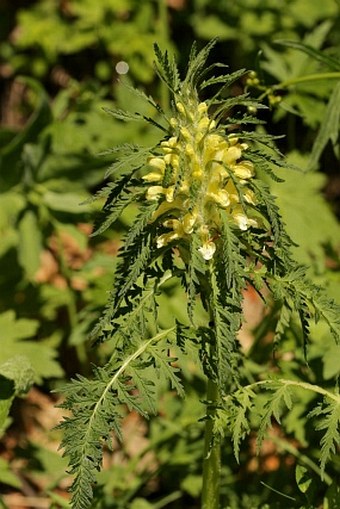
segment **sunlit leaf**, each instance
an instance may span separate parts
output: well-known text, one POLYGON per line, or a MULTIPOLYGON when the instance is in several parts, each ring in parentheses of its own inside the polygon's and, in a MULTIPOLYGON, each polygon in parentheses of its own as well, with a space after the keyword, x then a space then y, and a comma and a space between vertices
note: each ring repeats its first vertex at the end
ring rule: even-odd
POLYGON ((324 149, 329 140, 331 141, 334 148, 339 139, 340 119, 340 80, 339 83, 335 86, 328 103, 324 117, 322 121, 320 129, 314 143, 309 163, 309 167, 314 170, 324 149))
POLYGON ((19 261, 25 273, 27 279, 31 280, 34 276, 38 269, 40 264, 40 256, 42 249, 42 237, 40 228, 37 217, 32 210, 27 210, 24 215, 19 224, 19 261))
POLYGON ((299 488, 302 493, 306 493, 310 487, 311 484, 313 480, 309 473, 308 469, 305 467, 298 464, 296 467, 295 472, 296 481, 299 488))
POLYGON ((1 337, 0 364, 4 363, 17 355, 22 356, 28 359, 35 373, 34 380, 41 383, 42 378, 60 377, 63 373, 62 369, 55 359, 56 353, 53 349, 45 344, 41 341, 30 339, 36 332, 39 326, 39 322, 35 320, 21 319, 16 320, 14 312, 10 310, 0 315, 0 333, 1 337))

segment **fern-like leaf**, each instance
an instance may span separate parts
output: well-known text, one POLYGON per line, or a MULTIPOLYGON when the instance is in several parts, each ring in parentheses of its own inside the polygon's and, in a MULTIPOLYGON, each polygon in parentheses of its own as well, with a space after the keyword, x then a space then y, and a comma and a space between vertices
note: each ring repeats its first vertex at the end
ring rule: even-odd
POLYGON ((156 59, 156 71, 162 81, 164 81, 174 95, 179 91, 180 82, 179 75, 175 59, 169 57, 167 52, 162 53, 160 47, 156 44, 154 44, 154 48, 156 59))
POLYGON ((194 310, 196 305, 196 298, 200 292, 201 285, 205 278, 207 269, 206 265, 203 259, 198 250, 200 246, 200 242, 198 236, 193 235, 191 244, 190 249, 190 257, 188 265, 188 270, 186 276, 186 283, 188 298, 188 310, 189 318, 193 321, 194 310))
POLYGON ((117 221, 126 207, 134 201, 135 201, 137 197, 133 186, 129 186, 131 178, 131 175, 124 175, 115 182, 107 186, 105 190, 108 194, 101 216, 103 220, 100 218, 97 222, 95 229, 91 236, 96 236, 101 234, 110 227, 113 223, 117 221))
POLYGON ((242 294, 240 291, 238 296, 229 297, 221 294, 221 290, 217 281, 216 274, 212 271, 210 275, 211 288, 210 307, 212 315, 215 347, 212 351, 212 363, 215 357, 216 367, 216 376, 222 395, 226 389, 239 381, 239 370, 241 357, 237 337, 237 333, 240 329, 241 323, 242 307, 241 309, 242 294))
POLYGON ((113 173, 117 174, 122 173, 128 172, 129 174, 137 169, 141 168, 146 162, 147 158, 152 152, 152 147, 143 147, 139 145, 133 144, 122 144, 107 151, 102 154, 118 154, 117 158, 110 166, 106 172, 105 177, 106 179, 113 173))
POLYGON ((217 77, 213 76, 201 82, 199 86, 199 90, 203 90, 208 87, 211 86, 218 84, 223 84, 223 88, 229 87, 236 81, 241 78, 247 73, 247 69, 241 69, 239 70, 229 74, 225 74, 217 77))
POLYGON ((282 384, 279 382, 271 381, 266 388, 273 392, 268 398, 261 413, 261 419, 257 439, 257 449, 259 450, 264 439, 267 433, 268 428, 270 428, 272 424, 272 418, 274 417, 277 422, 280 423, 282 414, 285 408, 291 409, 292 405, 292 399, 291 395, 292 389, 291 385, 282 384))
POLYGON ((211 50, 216 43, 218 39, 212 39, 202 50, 198 52, 195 42, 192 46, 188 61, 187 72, 186 77, 183 84, 184 88, 188 87, 192 88, 196 88, 199 80, 201 71, 205 64, 211 50))
POLYGON ((335 454, 340 442, 340 398, 332 399, 325 397, 322 403, 317 406, 309 415, 309 417, 314 417, 318 420, 314 428, 318 431, 323 431, 324 433, 320 441, 321 446, 320 465, 322 473, 324 473, 326 465, 332 454, 335 454))
MULTIPOLYGON (((70 459, 71 472, 75 477, 71 490, 73 494, 72 505, 73 509, 88 509, 91 505, 93 485, 96 481, 96 474, 101 465, 103 452, 103 444, 110 444, 110 435, 113 429, 117 436, 121 438, 120 427, 120 422, 123 415, 122 405, 126 405, 129 409, 133 409, 146 417, 147 413, 146 409, 155 409, 155 402, 140 400, 144 394, 135 393, 138 387, 144 389, 152 384, 147 371, 146 376, 142 373, 149 364, 151 354, 157 369, 161 369, 167 364, 170 379, 175 380, 175 376, 171 374, 167 353, 168 344, 162 348, 158 349, 155 357, 155 345, 165 340, 172 334, 174 328, 159 333, 147 340, 137 342, 129 355, 122 357, 118 350, 111 361, 102 368, 95 368, 93 380, 88 380, 80 376, 70 384, 64 388, 66 398, 61 407, 72 411, 74 416, 65 418, 59 426, 64 432, 64 437, 61 445, 70 459), (132 377, 137 369, 139 373, 135 383, 132 377)), ((176 381, 175 388, 181 389, 180 384, 176 381)), ((151 399, 150 394, 156 394, 152 390, 148 395, 151 399)))
POLYGON ((215 431, 223 436, 227 430, 231 430, 233 446, 233 452, 238 463, 239 461, 240 446, 245 437, 251 432, 250 421, 250 415, 253 410, 254 402, 256 395, 250 387, 245 387, 226 397, 222 408, 218 410, 217 424, 219 427, 215 431), (222 422, 218 423, 218 422, 222 417, 222 422))

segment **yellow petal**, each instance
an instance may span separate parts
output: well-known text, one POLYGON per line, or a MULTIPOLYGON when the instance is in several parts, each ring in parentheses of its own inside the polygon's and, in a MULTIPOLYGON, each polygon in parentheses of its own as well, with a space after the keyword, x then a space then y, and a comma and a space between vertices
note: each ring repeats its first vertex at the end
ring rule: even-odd
POLYGON ((194 156, 195 152, 194 148, 191 144, 187 143, 185 146, 185 153, 189 156, 191 157, 194 156))
POLYGON ((241 207, 236 207, 232 213, 232 216, 239 229, 244 231, 248 229, 249 222, 248 218, 241 207))
POLYGON ((170 117, 170 122, 169 120, 171 126, 174 128, 175 128, 178 126, 178 122, 177 119, 172 117, 171 119, 170 117))
POLYGON ((184 106, 181 102, 177 102, 176 105, 177 110, 182 114, 185 114, 185 110, 184 106))
POLYGON ((230 204, 230 197, 228 192, 224 190, 220 190, 217 194, 215 200, 215 201, 223 207, 228 207, 230 204))
POLYGON ((143 180, 147 182, 159 182, 163 180, 163 176, 161 173, 151 172, 142 177, 143 180))
POLYGON ((173 229, 174 230, 178 230, 180 223, 181 222, 177 219, 169 219, 165 221, 164 220, 163 225, 164 227, 173 229))
POLYGON ((229 143, 233 146, 234 145, 238 144, 239 139, 235 134, 231 134, 228 138, 229 143))
POLYGON ((152 216, 152 220, 154 221, 160 217, 162 215, 171 210, 181 210, 185 208, 186 206, 186 200, 181 199, 183 198, 176 197, 173 202, 170 203, 166 201, 163 201, 159 206, 152 216))
POLYGON ((254 174, 254 167, 252 162, 250 161, 245 160, 233 166, 233 171, 237 177, 243 179, 247 179, 251 178, 254 174))
POLYGON ((204 117, 199 121, 198 125, 198 129, 204 131, 206 131, 208 128, 210 124, 210 120, 209 117, 204 117))
POLYGON ((152 186, 150 187, 149 187, 146 193, 146 199, 149 200, 156 200, 158 199, 160 195, 164 193, 164 188, 161 186, 152 186))
POLYGON ((195 225, 197 218, 197 213, 192 213, 190 212, 186 214, 185 215, 182 220, 183 231, 188 234, 192 233, 194 225, 195 225))
POLYGON ((164 191, 165 196, 166 200, 166 201, 170 203, 174 201, 174 187, 173 186, 166 188, 164 191))
POLYGON ((167 140, 160 143, 163 151, 167 153, 171 153, 177 148, 178 144, 178 138, 176 137, 172 137, 167 140))
POLYGON ((256 219, 248 218, 248 224, 249 226, 258 227, 259 225, 258 221, 256 219))
POLYGON ((210 241, 208 241, 201 247, 197 250, 200 252, 204 259, 208 261, 208 260, 212 259, 216 250, 216 246, 214 242, 210 241))
POLYGON ((168 232, 170 233, 163 234, 158 237, 156 242, 157 248, 159 248, 163 247, 168 244, 172 241, 178 239, 179 237, 178 233, 174 232, 168 232))
POLYGON ((179 193, 184 194, 188 194, 189 190, 189 186, 187 180, 184 180, 180 186, 179 189, 179 193))
POLYGON ((180 130, 181 133, 184 139, 188 141, 191 139, 191 134, 189 130, 185 127, 181 127, 180 130))
POLYGON ((203 116, 204 115, 207 113, 208 108, 206 103, 205 102, 201 102, 201 104, 200 102, 197 108, 198 114, 203 116))
POLYGON ((231 165, 235 164, 237 160, 241 157, 241 152, 242 154, 241 148, 237 145, 229 147, 226 152, 225 150, 224 157, 224 159, 223 159, 226 164, 231 165))
POLYGON ((256 201, 255 195, 253 191, 248 189, 243 193, 243 194, 245 201, 250 204, 255 205, 256 201))
POLYGON ((226 189, 229 195, 230 199, 230 201, 234 203, 238 203, 239 201, 239 196, 236 188, 234 184, 230 179, 229 182, 227 184, 225 189, 226 189))
POLYGON ((223 207, 228 207, 230 204, 230 198, 229 194, 226 190, 222 189, 219 188, 218 183, 214 182, 209 185, 208 189, 207 196, 209 199, 214 201, 223 207))
POLYGON ((164 159, 160 157, 152 157, 147 161, 148 163, 148 165, 154 168, 156 168, 163 172, 165 171, 165 167, 166 165, 164 159))

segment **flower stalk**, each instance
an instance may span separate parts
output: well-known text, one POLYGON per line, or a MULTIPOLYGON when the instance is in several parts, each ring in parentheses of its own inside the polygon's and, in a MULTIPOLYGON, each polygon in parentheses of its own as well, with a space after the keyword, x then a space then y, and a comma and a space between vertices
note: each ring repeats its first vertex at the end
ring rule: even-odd
POLYGON ((214 420, 217 406, 220 400, 218 385, 210 379, 208 379, 207 386, 207 410, 205 427, 204 444, 203 474, 202 495, 202 509, 219 509, 220 505, 220 482, 221 460, 221 448, 219 440, 214 437, 214 420))

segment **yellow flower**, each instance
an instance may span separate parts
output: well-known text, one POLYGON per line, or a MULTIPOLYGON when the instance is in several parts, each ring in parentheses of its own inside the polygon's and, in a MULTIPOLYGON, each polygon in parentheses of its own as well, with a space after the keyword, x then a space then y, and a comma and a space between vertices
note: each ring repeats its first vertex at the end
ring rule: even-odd
POLYGON ((148 165, 154 168, 158 169, 162 172, 164 172, 165 168, 165 162, 163 158, 161 157, 152 157, 148 159, 148 165))
POLYGON ((169 233, 163 234, 158 237, 156 242, 157 248, 159 248, 163 247, 173 241, 179 238, 179 234, 176 232, 171 232, 169 233))
POLYGON ((174 198, 174 188, 172 187, 165 188, 161 186, 152 186, 148 188, 146 195, 146 199, 149 200, 158 200, 161 195, 164 195, 167 202, 173 202, 174 198))
POLYGON ((243 193, 243 196, 246 202, 250 204, 255 205, 256 201, 255 200, 255 195, 253 191, 248 189, 243 193))
POLYGON ((197 128, 201 131, 207 130, 210 125, 210 121, 209 117, 203 117, 199 122, 197 128))
POLYGON ((225 189, 221 189, 218 181, 214 180, 208 184, 207 195, 210 199, 214 201, 218 204, 225 208, 229 206, 230 204, 230 199, 229 194, 225 189))
POLYGON ((185 109, 182 103, 178 102, 177 101, 176 106, 177 110, 182 114, 185 115, 186 111, 185 113, 185 109))
POLYGON ((247 179, 251 178, 254 174, 254 167, 252 162, 247 160, 245 160, 233 166, 233 171, 238 178, 243 179, 247 179))
POLYGON ((174 240, 179 239, 185 237, 186 233, 183 228, 182 222, 176 219, 171 219, 164 221, 163 226, 167 228, 170 228, 174 231, 160 235, 157 240, 157 247, 162 247, 166 245, 174 240))
POLYGON ((174 118, 170 118, 169 124, 170 122, 171 127, 175 128, 178 126, 178 122, 177 119, 174 118))
POLYGON ((212 259, 217 248, 210 232, 214 231, 213 238, 219 235, 219 210, 223 210, 242 232, 259 224, 249 216, 248 209, 256 204, 254 192, 247 186, 255 172, 253 163, 242 156, 249 146, 240 142, 236 135, 225 137, 215 129, 215 121, 208 116, 208 107, 206 103, 195 103, 194 98, 190 98, 185 105, 181 102, 176 103, 178 117, 170 119, 170 126, 174 129, 173 136, 159 144, 162 154, 150 158, 147 163, 151 169, 143 178, 146 183, 163 183, 168 186, 150 185, 146 192, 146 200, 159 200, 158 206, 151 219, 155 221, 164 216, 163 226, 172 230, 162 234, 157 238, 157 247, 162 247, 180 238, 189 243, 191 234, 198 234, 201 244, 198 250, 206 261, 212 259))
POLYGON ((150 172, 142 177, 143 180, 147 182, 158 182, 163 180, 163 176, 162 174, 158 172, 159 173, 154 172, 150 172))
POLYGON ((198 105, 197 110, 198 114, 201 116, 203 116, 207 114, 208 108, 207 104, 204 102, 202 102, 198 105))
POLYGON ((210 241, 209 241, 205 243, 197 250, 202 254, 202 255, 204 259, 208 261, 208 260, 212 259, 214 255, 216 250, 216 246, 214 242, 210 241))
POLYGON ((208 229, 207 225, 203 225, 199 230, 201 240, 202 242, 202 246, 197 250, 200 252, 204 259, 208 261, 208 260, 212 259, 214 254, 216 250, 216 246, 215 244, 210 237, 209 227, 208 229))
POLYGON ((244 230, 244 231, 248 229, 248 218, 241 207, 237 207, 232 211, 232 216, 237 225, 239 226, 240 230, 244 230))
POLYGON ((174 187, 173 186, 166 188, 164 191, 165 197, 167 202, 171 202, 170 203, 174 201, 174 187))
POLYGON ((156 200, 158 199, 160 195, 164 193, 164 188, 161 186, 151 186, 153 187, 149 187, 146 193, 146 199, 149 200, 156 200))
POLYGON ((256 220, 248 217, 240 206, 236 206, 238 207, 235 207, 232 213, 232 218, 233 216, 234 220, 241 230, 246 230, 251 226, 258 226, 258 224, 256 220))
POLYGON ((194 228, 194 226, 197 220, 197 213, 195 212, 188 212, 183 218, 182 223, 183 231, 188 234, 192 233, 194 228))
POLYGON ((169 153, 165 155, 164 158, 165 163, 171 166, 176 169, 180 168, 179 167, 179 157, 177 154, 171 153, 169 153))
POLYGON ((240 159, 242 152, 241 148, 239 145, 235 145, 230 147, 225 151, 223 161, 228 165, 234 165, 238 159, 240 159))
POLYGON ((183 137, 186 141, 190 141, 192 136, 188 128, 186 127, 181 127, 180 130, 180 132, 183 137))
POLYGON ((178 196, 170 203, 166 201, 163 201, 159 206, 155 212, 153 213, 152 220, 155 221, 160 217, 170 211, 176 212, 177 215, 178 211, 181 211, 179 212, 186 210, 188 206, 188 200, 182 196, 178 196))

